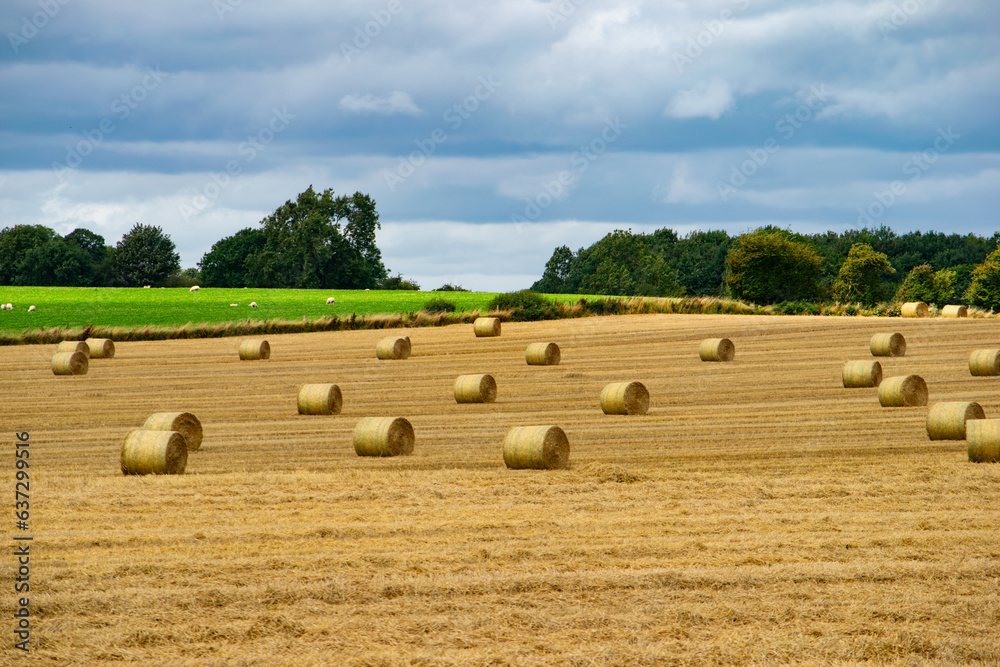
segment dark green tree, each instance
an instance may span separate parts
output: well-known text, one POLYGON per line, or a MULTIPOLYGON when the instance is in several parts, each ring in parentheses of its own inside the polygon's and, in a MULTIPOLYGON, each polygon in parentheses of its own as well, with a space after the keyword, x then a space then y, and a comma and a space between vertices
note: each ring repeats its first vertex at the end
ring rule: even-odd
POLYGON ((381 253, 375 243, 375 231, 380 227, 374 201, 367 195, 358 192, 351 196, 335 197, 331 188, 317 195, 311 186, 293 202, 289 200, 261 222, 265 236, 265 248, 247 258, 247 280, 254 286, 280 287, 361 289, 378 287, 386 277, 387 272, 381 260, 381 253))
POLYGON ((909 272, 894 297, 896 301, 922 301, 929 304, 945 305, 950 300, 954 292, 955 271, 948 269, 936 271, 928 264, 923 264, 915 267, 909 272))
POLYGON ((780 229, 764 228, 737 238, 727 257, 728 276, 726 282, 728 288, 734 297, 757 303, 770 303, 813 299, 819 297, 822 272, 822 257, 806 243, 796 240, 795 235, 780 229))
POLYGON ((140 287, 146 285, 162 285, 172 273, 180 269, 180 259, 173 242, 159 227, 137 223, 118 243, 112 255, 112 271, 114 283, 119 286, 130 287, 140 287))
POLYGON ((895 273, 886 255, 876 251, 866 243, 856 243, 851 247, 847 258, 841 266, 836 281, 833 286, 833 295, 835 299, 845 302, 857 302, 867 305, 873 305, 885 297, 885 289, 883 285, 883 276, 895 273))
POLYGON ((696 231, 689 234, 677 242, 673 258, 670 263, 677 273, 679 281, 688 294, 700 296, 723 296, 725 284, 726 258, 734 240, 724 231, 696 231))
POLYGON ((45 245, 59 236, 51 229, 42 225, 16 225, 12 227, 0 230, 0 284, 7 285, 13 285, 18 276, 24 274, 23 265, 29 251, 36 247, 45 245))
POLYGON ((89 258, 89 282, 82 280, 80 285, 106 286, 110 284, 111 260, 111 247, 107 246, 104 237, 84 228, 78 228, 62 238, 76 245, 86 252, 89 258))
POLYGON ((670 268, 662 255, 651 251, 649 237, 632 234, 631 230, 626 231, 616 230, 591 247, 587 255, 588 263, 594 267, 581 281, 578 289, 579 293, 614 295, 679 296, 685 292, 678 282, 676 272, 670 268))
POLYGON ((90 255, 76 244, 57 236, 44 244, 36 246, 25 253, 17 274, 14 279, 15 284, 38 286, 88 286, 92 284, 94 274, 90 255))
POLYGON ((248 260, 255 255, 264 250, 266 242, 266 233, 260 229, 246 228, 229 237, 217 241, 198 263, 201 273, 202 286, 236 288, 249 286, 247 273, 248 260))
POLYGON ((565 245, 556 248, 545 266, 542 277, 532 285, 531 290, 542 293, 567 293, 567 281, 571 274, 575 257, 572 251, 565 245))

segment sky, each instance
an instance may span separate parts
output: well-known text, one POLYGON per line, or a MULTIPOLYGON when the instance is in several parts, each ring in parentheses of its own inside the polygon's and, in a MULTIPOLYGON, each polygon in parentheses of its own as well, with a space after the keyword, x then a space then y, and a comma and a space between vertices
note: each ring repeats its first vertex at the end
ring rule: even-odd
POLYGON ((376 237, 387 269, 430 289, 449 283, 477 291, 509 291, 531 286, 556 247, 585 248, 617 228, 644 234, 667 226, 682 235, 699 229, 743 233, 769 224, 804 233, 879 227, 990 236, 1000 228, 1000 4, 994 0, 668 0, 322 1, 200 0, 3 0, 0 19, 0 227, 41 223, 63 235, 83 226, 114 244, 137 223, 160 226, 176 244, 183 268, 194 267, 215 242, 259 221, 309 187, 341 194, 367 193, 375 200, 382 225, 376 237))

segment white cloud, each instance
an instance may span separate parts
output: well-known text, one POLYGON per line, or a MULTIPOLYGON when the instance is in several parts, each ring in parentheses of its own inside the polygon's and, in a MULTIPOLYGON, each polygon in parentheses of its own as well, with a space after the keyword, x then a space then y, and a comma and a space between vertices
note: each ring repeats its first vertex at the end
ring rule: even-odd
POLYGON ((387 116, 398 113, 413 115, 419 115, 421 111, 414 102, 410 95, 401 91, 394 91, 386 96, 379 97, 368 94, 364 95, 351 94, 342 98, 339 103, 340 108, 351 113, 374 113, 387 116))
POLYGON ((716 120, 723 114, 735 107, 734 99, 729 83, 717 77, 705 82, 698 83, 693 89, 680 91, 673 97, 664 114, 673 118, 687 118, 706 117, 716 120))

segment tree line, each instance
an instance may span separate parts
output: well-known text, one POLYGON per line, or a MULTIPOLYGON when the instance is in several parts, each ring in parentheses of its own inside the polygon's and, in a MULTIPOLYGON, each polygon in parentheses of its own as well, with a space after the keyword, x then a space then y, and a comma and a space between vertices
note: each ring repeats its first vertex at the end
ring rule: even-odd
POLYGON ((182 270, 174 242, 159 227, 137 223, 115 246, 107 245, 103 237, 83 227, 63 236, 42 225, 19 225, 0 230, 0 285, 67 286, 108 286, 121 287, 201 285, 208 287, 253 287, 366 289, 379 287, 390 280, 374 238, 379 225, 375 202, 366 194, 334 196, 332 189, 317 194, 311 186, 293 201, 288 201, 259 223, 261 228, 246 228, 215 243, 198 264, 199 268, 182 270))
POLYGON ((939 306, 955 302, 1000 310, 1000 231, 989 237, 916 231, 900 235, 885 227, 805 235, 770 226, 733 237, 723 231, 696 231, 682 237, 667 227, 648 234, 635 234, 630 230, 616 230, 590 246, 574 252, 564 245, 556 248, 532 290, 545 293, 666 296, 726 296, 763 304, 836 301, 869 305, 918 299, 939 306))

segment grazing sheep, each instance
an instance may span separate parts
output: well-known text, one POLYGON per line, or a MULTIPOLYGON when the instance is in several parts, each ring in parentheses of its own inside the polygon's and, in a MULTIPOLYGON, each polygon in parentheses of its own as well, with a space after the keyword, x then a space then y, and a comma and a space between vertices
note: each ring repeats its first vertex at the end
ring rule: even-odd
POLYGON ((232 303, 231 302, 230 307, 236 307, 239 305, 236 303, 232 303))
POLYGON ((35 311, 35 307, 36 306, 32 305, 28 307, 28 312, 33 312, 35 311))
POLYGON ((151 285, 145 285, 144 288, 151 288, 151 285))
POLYGON ((335 298, 331 296, 326 300, 326 304, 328 305, 336 303, 335 302, 335 298))
POLYGON ((196 285, 195 285, 190 288, 189 292, 195 292, 200 290, 201 289, 200 286, 196 285))
POLYGON ((248 305, 252 308, 258 308, 258 306, 255 301, 253 302, 252 302, 248 305))
POLYGON ((14 308, 13 304, 11 303, 7 303, 6 305, 6 309, 9 310, 13 310, 14 308))

